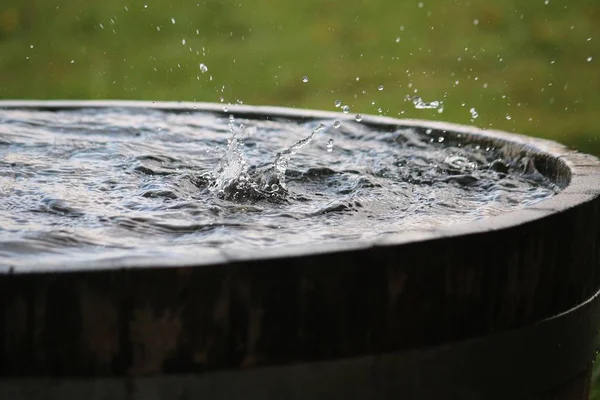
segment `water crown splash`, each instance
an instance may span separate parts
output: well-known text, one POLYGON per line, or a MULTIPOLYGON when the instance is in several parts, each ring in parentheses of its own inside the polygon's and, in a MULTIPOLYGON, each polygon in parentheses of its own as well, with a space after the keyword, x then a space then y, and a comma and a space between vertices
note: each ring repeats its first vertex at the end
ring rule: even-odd
MULTIPOLYGON (((230 116, 229 127, 230 136, 227 148, 215 171, 207 174, 204 178, 214 182, 208 188, 222 198, 235 200, 244 199, 259 199, 263 198, 282 199, 287 193, 287 188, 285 182, 285 175, 290 159, 299 151, 313 140, 316 134, 325 130, 326 126, 322 123, 306 137, 295 143, 287 149, 277 154, 274 161, 266 164, 257 166, 249 165, 241 149, 243 143, 236 129, 233 116, 230 116)), ((242 135, 248 134, 242 124, 242 135)))

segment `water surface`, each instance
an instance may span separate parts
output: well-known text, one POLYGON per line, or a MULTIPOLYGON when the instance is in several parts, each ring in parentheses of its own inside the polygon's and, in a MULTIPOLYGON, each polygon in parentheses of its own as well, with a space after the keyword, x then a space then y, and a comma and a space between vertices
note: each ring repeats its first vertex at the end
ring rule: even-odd
POLYGON ((201 256, 205 248, 257 251, 266 247, 311 244, 365 238, 417 229, 429 229, 496 215, 531 205, 555 194, 559 189, 536 170, 529 158, 505 159, 501 150, 463 143, 430 132, 405 129, 384 132, 354 121, 343 121, 340 126, 332 120, 301 122, 277 120, 249 120, 198 112, 177 114, 152 110, 114 108, 61 111, 0 110, 0 264, 13 266, 58 260, 87 261, 112 258, 201 256))

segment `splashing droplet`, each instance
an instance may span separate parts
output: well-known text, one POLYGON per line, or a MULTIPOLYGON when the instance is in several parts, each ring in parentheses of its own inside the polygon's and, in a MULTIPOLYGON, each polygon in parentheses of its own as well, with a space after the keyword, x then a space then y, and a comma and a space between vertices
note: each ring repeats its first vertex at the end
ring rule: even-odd
POLYGON ((308 82, 308 78, 307 76, 303 76, 302 81, 303 83, 307 83, 308 82))
POLYGON ((426 102, 420 97, 416 96, 412 98, 408 97, 412 102, 415 108, 418 109, 436 109, 441 106, 439 105, 442 104, 438 101, 426 102))
POLYGON ((509 114, 506 114, 506 120, 510 120, 508 121, 512 120, 512 118, 509 114))
POLYGON ((202 73, 206 73, 208 71, 208 67, 205 64, 201 63, 199 65, 199 69, 200 69, 202 73))
POLYGON ((273 184, 271 185, 271 189, 273 192, 277 192, 279 190, 279 186, 277 184, 273 184))
POLYGON ((286 172, 288 163, 292 156, 294 156, 298 151, 311 142, 316 134, 322 132, 327 127, 323 124, 320 124, 309 136, 297 142, 289 148, 283 152, 279 153, 274 162, 273 165, 277 172, 278 181, 280 182, 280 186, 284 189, 286 188, 285 183, 285 172, 286 172))
POLYGON ((477 119, 479 115, 475 108, 472 108, 471 107, 470 112, 472 119, 473 120, 477 119))
POLYGON ((338 120, 336 120, 335 122, 334 120, 333 126, 336 130, 337 129, 341 126, 341 122, 338 120))
POLYGON ((346 114, 348 114, 350 110, 350 107, 348 105, 344 105, 342 108, 342 111, 346 114))
POLYGON ((355 117, 355 119, 357 122, 361 122, 362 121, 362 117, 361 114, 357 114, 355 117))
POLYGON ((332 152, 333 147, 334 143, 333 139, 330 138, 328 141, 327 146, 327 152, 332 152))

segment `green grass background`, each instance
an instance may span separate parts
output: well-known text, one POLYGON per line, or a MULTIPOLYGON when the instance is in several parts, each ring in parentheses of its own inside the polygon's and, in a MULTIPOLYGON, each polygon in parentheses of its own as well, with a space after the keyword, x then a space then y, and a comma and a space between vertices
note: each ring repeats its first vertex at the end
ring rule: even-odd
POLYGON ((600 0, 409 0, 308 0, 292 2, 256 1, 170 0, 1 0, 0 5, 0 99, 115 99, 184 100, 289 106, 335 110, 334 103, 338 99, 351 107, 351 113, 375 114, 468 123, 553 139, 578 149, 600 156, 600 0), (427 101, 443 100, 444 110, 416 110, 405 96, 417 94, 427 101), (470 108, 475 108, 480 116, 471 122, 470 108), (200 71, 199 62, 209 67, 205 74, 200 71))

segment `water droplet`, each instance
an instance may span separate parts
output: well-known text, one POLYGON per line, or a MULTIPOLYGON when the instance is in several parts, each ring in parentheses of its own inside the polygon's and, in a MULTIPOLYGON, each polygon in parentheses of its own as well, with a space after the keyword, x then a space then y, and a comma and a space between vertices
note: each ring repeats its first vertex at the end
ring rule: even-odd
POLYGON ((424 3, 423 2, 419 2, 418 5, 419 8, 423 8, 424 7, 424 3))
POLYGON ((339 108, 342 104, 343 103, 339 100, 336 100, 334 104, 336 108, 339 108))
POLYGON ((418 109, 436 109, 441 106, 439 105, 442 104, 438 101, 426 102, 420 97, 416 96, 412 98, 408 97, 412 102, 415 108, 418 109))
POLYGON ((185 45, 186 44, 186 40, 184 39, 182 39, 182 45, 185 45))
POLYGON ((476 18, 473 22, 474 25, 478 25, 479 24, 479 20, 477 19, 476 18))
POLYGON ((337 129, 341 126, 341 122, 338 120, 336 120, 335 122, 334 120, 333 126, 336 130, 337 129))
POLYGON ((273 192, 277 192, 279 190, 279 186, 277 184, 273 184, 271 185, 271 189, 273 192))
POLYGON ((400 36, 399 38, 398 36, 395 40, 396 43, 399 43, 401 40, 400 36))
POLYGON ((592 58, 591 56, 586 59, 587 62, 591 62, 593 60, 593 56, 592 58))
POLYGON ((33 49, 34 47, 33 43, 32 45, 31 43, 30 48, 33 49))
POLYGON ((144 8, 147 9, 148 7, 148 5, 146 4, 144 4, 144 8))
POLYGON ((351 108, 347 105, 345 105, 342 107, 342 111, 346 114, 349 113, 350 109, 351 108))
POLYGON ((510 120, 508 121, 512 120, 512 118, 509 114, 506 114, 506 120, 510 120))
POLYGON ((479 115, 475 108, 471 108, 470 111, 471 116, 473 120, 477 119, 479 115))
POLYGON ((308 82, 308 78, 307 76, 303 76, 302 81, 302 82, 306 83, 308 82))
POLYGON ((379 91, 383 91, 384 90, 384 86, 383 85, 379 85, 378 88, 379 91))
POLYGON ((441 143, 445 140, 444 137, 441 136, 438 138, 438 142, 441 143))
POLYGON ((327 146, 327 152, 332 152, 333 147, 334 143, 333 139, 330 138, 328 141, 327 146))
POLYGON ((362 121, 362 117, 361 114, 357 114, 355 117, 355 119, 357 122, 361 122, 362 121))
POLYGON ((74 64, 75 62, 75 60, 71 60, 71 62, 69 63, 74 64))
POLYGON ((175 18, 171 18, 172 25, 173 24, 177 23, 176 22, 175 18))
POLYGON ((202 73, 206 73, 208 71, 208 67, 205 64, 201 63, 200 62, 199 67, 202 73))
POLYGON ((544 0, 544 4, 547 5, 549 4, 549 0, 544 0))

